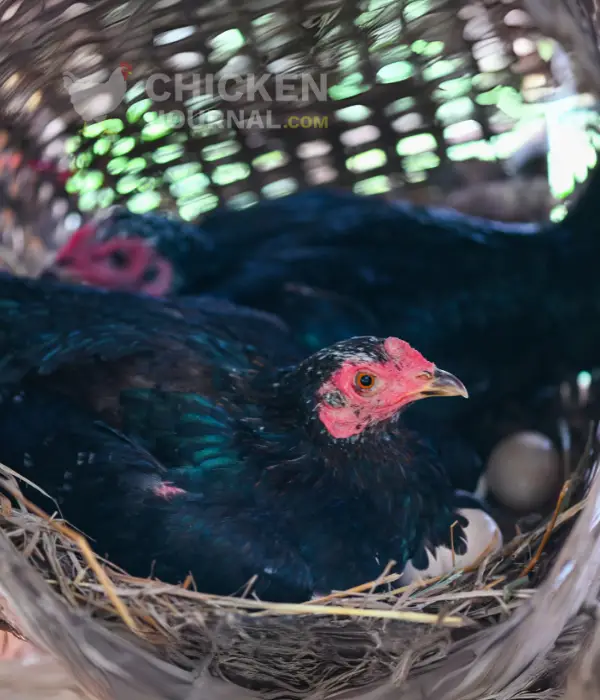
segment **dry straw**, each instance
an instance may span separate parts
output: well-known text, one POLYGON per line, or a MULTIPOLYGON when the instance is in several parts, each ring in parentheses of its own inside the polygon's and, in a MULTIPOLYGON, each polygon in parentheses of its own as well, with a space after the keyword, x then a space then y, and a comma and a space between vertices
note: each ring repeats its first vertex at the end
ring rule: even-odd
POLYGON ((586 610, 595 602, 600 571, 600 479, 594 478, 596 451, 589 446, 552 516, 532 533, 519 535, 498 554, 485 559, 476 568, 408 587, 400 586, 395 575, 303 605, 268 604, 252 599, 211 596, 195 591, 192 579, 180 587, 132 577, 95 557, 81 536, 61 521, 44 515, 21 494, 13 471, 4 468, 1 486, 11 498, 2 502, 0 549, 0 589, 10 605, 12 624, 45 653, 35 668, 16 664, 0 666, 0 698, 73 697, 128 698, 200 698, 207 699, 364 697, 374 699, 426 697, 462 700, 487 698, 545 698, 556 694, 591 622, 586 610), (536 564, 533 582, 543 581, 535 591, 526 575, 534 558, 536 564))
MULTIPOLYGON (((133 578, 98 559, 71 528, 35 509, 21 494, 15 474, 3 468, 0 486, 13 498, 3 500, 0 521, 0 588, 11 609, 6 619, 42 650, 35 666, 13 663, 0 665, 0 700, 66 700, 95 697, 116 700, 214 700, 359 698, 363 700, 468 700, 560 697, 565 686, 570 700, 598 697, 597 675, 600 634, 593 620, 600 578, 600 480, 595 475, 596 451, 587 450, 578 473, 583 482, 571 486, 553 516, 533 532, 516 537, 498 554, 487 558, 474 569, 404 589, 393 575, 306 605, 269 605, 255 600, 209 596, 196 591, 192 579, 179 587, 133 578)), ((24 109, 34 98, 54 116, 64 115, 72 127, 73 115, 66 95, 58 89, 65 60, 90 43, 103 47, 102 65, 111 70, 116 59, 136 57, 136 77, 162 67, 169 56, 148 50, 147 33, 193 23, 206 32, 230 28, 230 16, 248 22, 248 13, 269 13, 285 24, 272 30, 282 36, 285 27, 301 69, 330 59, 351 40, 361 48, 387 24, 379 16, 356 37, 357 4, 335 2, 207 3, 200 18, 196 2, 124 3, 118 7, 109 0, 84 6, 61 0, 53 3, 25 0, 17 13, 9 14, 9 2, 0 0, 2 31, 7 50, 0 59, 0 79, 5 87, 0 115, 25 152, 31 144, 52 145, 38 108, 24 109), (313 31, 303 15, 309 4, 320 18, 331 17, 313 31), (333 22, 342 32, 334 41, 327 38, 333 22), (142 3, 144 13, 133 11, 142 3)), ((444 38, 449 56, 465 55, 459 3, 434 3, 431 15, 409 22, 404 29, 431 41, 444 38)), ((593 26, 580 36, 577 18, 572 25, 573 47, 594 90, 599 60, 593 26)), ((371 92, 367 102, 379 116, 384 138, 390 129, 383 107, 397 87, 383 85, 371 92)), ((552 7, 576 17, 588 0, 555 1, 552 7)), ((258 44, 250 52, 255 72, 266 66, 258 44)), ((48 207, 24 207, 34 217, 25 228, 43 228, 36 217, 48 207)), ((292 157, 285 173, 300 177, 301 165, 292 157)), ((548 5, 530 1, 531 13, 544 15, 548 5)), ((237 192, 228 186, 216 192, 222 202, 237 192)), ((406 3, 391 4, 392 26, 406 3)), ((333 154, 342 162, 341 145, 332 141, 333 154)), ((23 184, 18 193, 40 204, 23 184)), ((570 24, 551 20, 547 32, 570 24)), ((504 14, 504 2, 485 5, 504 14)), ((393 33, 385 50, 399 42, 393 33)), ((19 247, 7 240, 10 251, 19 247)))

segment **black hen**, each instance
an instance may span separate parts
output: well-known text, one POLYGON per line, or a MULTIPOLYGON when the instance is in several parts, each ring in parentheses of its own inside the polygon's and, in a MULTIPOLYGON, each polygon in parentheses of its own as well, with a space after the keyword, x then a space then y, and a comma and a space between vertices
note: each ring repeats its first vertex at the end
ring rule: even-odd
MULTIPOLYGON (((147 575, 154 560, 156 575, 170 581, 182 580, 190 570, 203 591, 230 594, 258 573, 257 593, 270 600, 302 600, 314 593, 354 585, 377 576, 390 559, 402 567, 410 557, 422 566, 426 548, 449 543, 458 504, 441 461, 426 440, 405 428, 396 416, 410 403, 429 396, 467 395, 458 379, 437 369, 402 340, 364 337, 338 343, 285 370, 271 370, 259 351, 236 337, 234 308, 223 307, 209 313, 201 304, 182 310, 151 298, 0 276, 0 383, 2 387, 0 459, 55 496, 65 516, 97 540, 97 548, 134 574, 147 575)), ((461 526, 454 533, 457 550, 464 548, 461 526)))

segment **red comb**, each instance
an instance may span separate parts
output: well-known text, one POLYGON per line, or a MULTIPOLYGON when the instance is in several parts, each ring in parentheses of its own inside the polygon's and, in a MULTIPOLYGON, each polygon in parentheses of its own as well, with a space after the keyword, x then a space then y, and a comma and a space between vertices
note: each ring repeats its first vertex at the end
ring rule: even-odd
POLYGON ((73 255, 73 253, 83 246, 87 245, 89 241, 95 239, 96 233, 96 228, 92 223, 87 223, 76 231, 69 240, 59 251, 56 258, 56 262, 73 255))

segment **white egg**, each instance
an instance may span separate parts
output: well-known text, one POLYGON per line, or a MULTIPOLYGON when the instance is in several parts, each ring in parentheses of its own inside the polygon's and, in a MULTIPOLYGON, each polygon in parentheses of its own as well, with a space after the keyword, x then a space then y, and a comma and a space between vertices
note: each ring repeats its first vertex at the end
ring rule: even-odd
POLYGON ((559 454, 549 438, 541 433, 527 431, 516 433, 504 439, 497 444, 489 457, 486 469, 486 482, 491 493, 502 503, 513 510, 521 512, 532 512, 544 504, 556 491, 560 483, 561 467, 559 454))
POLYGON ((465 508, 457 511, 469 521, 465 531, 467 542, 467 552, 462 555, 457 554, 453 556, 452 549, 447 547, 438 547, 433 554, 428 549, 429 564, 424 570, 418 570, 409 562, 405 568, 402 578, 404 584, 444 575, 455 569, 466 568, 476 563, 480 557, 486 556, 500 549, 503 543, 502 535, 498 526, 494 519, 482 510, 469 508, 465 508))

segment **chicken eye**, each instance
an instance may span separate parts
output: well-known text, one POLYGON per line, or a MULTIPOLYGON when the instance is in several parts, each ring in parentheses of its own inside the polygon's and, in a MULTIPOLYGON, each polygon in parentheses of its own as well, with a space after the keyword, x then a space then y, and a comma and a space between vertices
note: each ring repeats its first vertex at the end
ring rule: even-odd
POLYGON ((130 261, 128 255, 122 251, 116 250, 112 251, 108 257, 110 264, 114 267, 120 269, 127 267, 130 261))
POLYGON ((361 372, 356 373, 355 380, 355 387, 360 391, 369 391, 374 387, 375 383, 375 376, 368 372, 361 372))

